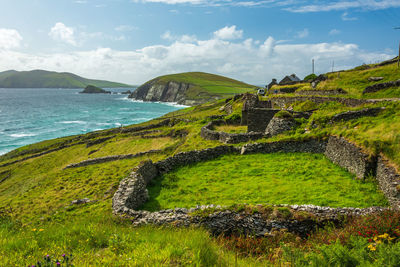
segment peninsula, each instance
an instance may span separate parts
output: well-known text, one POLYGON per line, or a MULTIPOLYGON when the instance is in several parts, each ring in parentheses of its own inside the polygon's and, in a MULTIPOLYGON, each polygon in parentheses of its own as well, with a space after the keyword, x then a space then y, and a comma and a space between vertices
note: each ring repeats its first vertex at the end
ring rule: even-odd
POLYGON ((42 70, 22 71, 9 70, 9 71, 0 72, 0 88, 84 88, 88 85, 92 85, 100 87, 107 88, 132 87, 126 84, 101 80, 96 80, 84 78, 74 74, 66 72, 55 72, 42 70))

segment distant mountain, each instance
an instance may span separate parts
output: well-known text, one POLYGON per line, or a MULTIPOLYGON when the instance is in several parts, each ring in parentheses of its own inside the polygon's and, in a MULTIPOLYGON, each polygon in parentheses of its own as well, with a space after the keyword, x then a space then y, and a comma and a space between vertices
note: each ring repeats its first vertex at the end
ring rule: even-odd
POLYGON ((97 80, 87 79, 71 73, 63 72, 62 73, 40 70, 24 71, 18 72, 20 71, 10 70, 8 71, 0 72, 0 88, 84 88, 88 85, 93 85, 99 87, 113 88, 118 87, 132 87, 126 84, 119 83, 101 80, 97 80))

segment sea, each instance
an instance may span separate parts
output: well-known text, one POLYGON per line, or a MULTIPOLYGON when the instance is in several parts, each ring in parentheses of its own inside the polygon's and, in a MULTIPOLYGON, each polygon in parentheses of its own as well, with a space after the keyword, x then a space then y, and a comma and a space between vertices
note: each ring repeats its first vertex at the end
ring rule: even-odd
POLYGON ((104 88, 114 94, 78 94, 84 89, 7 89, 0 88, 0 156, 14 149, 30 144, 45 140, 66 136, 87 133, 93 131, 141 123, 185 107, 174 103, 144 102, 129 99, 127 95, 121 93, 128 90, 132 91, 137 88, 104 88))

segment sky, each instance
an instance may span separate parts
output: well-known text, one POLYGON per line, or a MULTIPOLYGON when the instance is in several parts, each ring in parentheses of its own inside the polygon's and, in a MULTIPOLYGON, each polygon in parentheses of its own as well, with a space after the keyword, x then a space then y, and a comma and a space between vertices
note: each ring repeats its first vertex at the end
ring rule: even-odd
POLYGON ((202 71, 226 76, 255 85, 265 85, 273 78, 282 79, 285 75, 296 73, 301 79, 312 72, 312 59, 315 59, 315 70, 316 74, 351 68, 363 64, 374 63, 395 57, 398 52, 400 37, 400 15, 400 0, 361 0, 357 1, 293 0, 132 0, 0 0, 1 11, 0 22, 0 72, 12 69, 20 71, 39 69, 62 72, 71 72, 87 78, 102 79, 139 85, 157 76, 190 71, 202 71))

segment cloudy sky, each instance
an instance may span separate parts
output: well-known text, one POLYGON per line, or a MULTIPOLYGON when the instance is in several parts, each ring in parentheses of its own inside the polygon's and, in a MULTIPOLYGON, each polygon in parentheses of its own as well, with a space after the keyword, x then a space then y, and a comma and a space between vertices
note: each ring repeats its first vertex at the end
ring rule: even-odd
POLYGON ((0 18, 0 71, 42 69, 62 72, 67 71, 89 78, 104 79, 132 84, 140 84, 156 76, 173 73, 192 71, 202 71, 224 75, 253 84, 263 85, 273 78, 281 78, 286 74, 297 73, 301 78, 311 72, 311 61, 315 58, 317 74, 332 70, 346 69, 365 63, 371 63, 391 58, 396 55, 400 38, 400 30, 393 29, 400 26, 400 0, 361 0, 357 1, 293 0, 278 1, 274 0, 129 0, 22 0, 15 1, 0 0, 2 12, 0 18))

